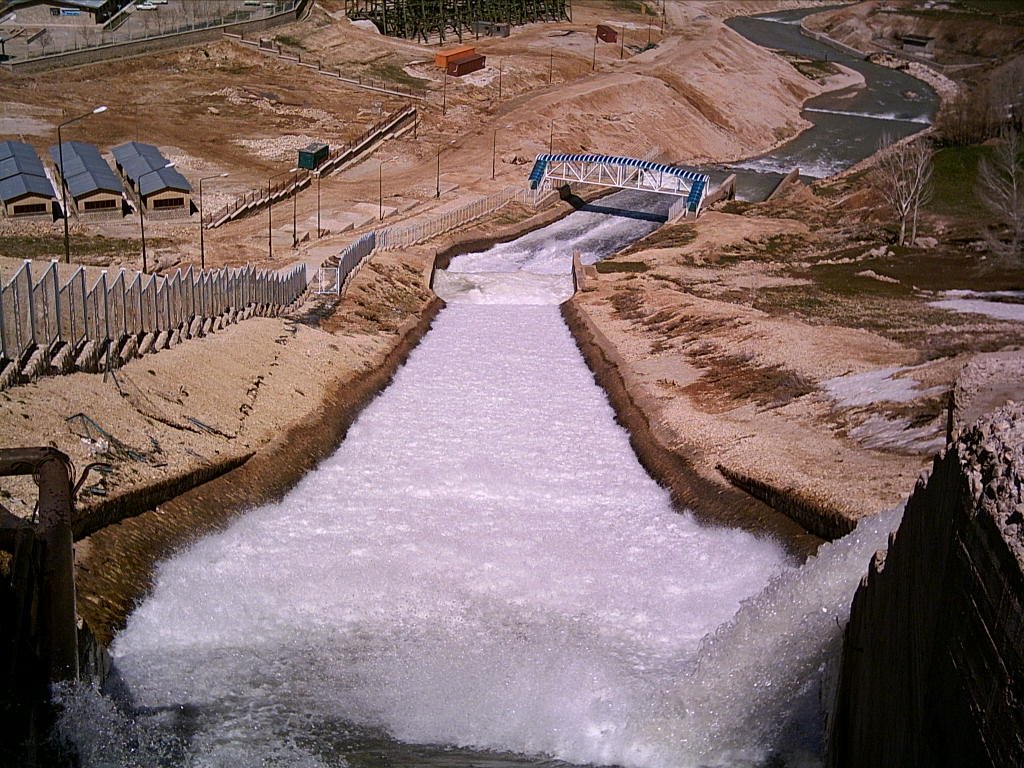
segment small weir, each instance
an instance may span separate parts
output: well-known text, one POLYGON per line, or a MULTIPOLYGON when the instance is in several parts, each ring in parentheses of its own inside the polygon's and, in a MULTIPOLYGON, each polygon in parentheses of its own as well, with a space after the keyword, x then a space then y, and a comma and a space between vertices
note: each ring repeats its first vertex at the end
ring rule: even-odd
MULTIPOLYGON (((644 767, 820 765, 829 676, 853 591, 872 553, 883 546, 900 513, 882 514, 800 566, 775 542, 743 532, 701 525, 672 509, 668 494, 644 473, 559 315, 558 305, 572 293, 568 267, 574 249, 592 263, 657 228, 672 199, 624 191, 513 242, 455 258, 433 283, 448 305, 390 386, 364 411, 337 452, 278 503, 257 509, 160 566, 153 589, 114 642, 115 679, 108 696, 81 690, 65 691, 60 735, 76 745, 83 766, 515 766, 614 765, 644 767)), ((831 112, 863 110, 861 104, 832 105, 821 119, 861 119, 831 112)), ((873 138, 860 137, 863 153, 843 160, 847 164, 873 151, 873 138)))

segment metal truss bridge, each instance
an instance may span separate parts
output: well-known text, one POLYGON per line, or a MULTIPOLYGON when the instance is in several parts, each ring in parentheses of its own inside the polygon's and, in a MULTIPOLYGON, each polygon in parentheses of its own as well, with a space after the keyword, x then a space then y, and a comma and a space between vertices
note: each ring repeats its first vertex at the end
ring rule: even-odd
POLYGON ((537 189, 548 181, 573 182, 628 189, 633 189, 674 195, 685 198, 686 211, 697 214, 707 194, 710 180, 707 174, 667 164, 625 157, 590 154, 542 154, 537 157, 529 178, 531 189, 537 189))

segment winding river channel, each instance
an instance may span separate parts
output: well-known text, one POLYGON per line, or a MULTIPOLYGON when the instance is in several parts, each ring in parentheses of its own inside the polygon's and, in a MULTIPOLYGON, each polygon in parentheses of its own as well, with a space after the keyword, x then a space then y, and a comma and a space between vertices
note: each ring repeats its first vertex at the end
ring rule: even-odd
MULTIPOLYGON (((570 296, 569 259, 574 248, 594 262, 657 228, 672 200, 624 191, 517 241, 456 258, 435 284, 447 306, 389 387, 362 413, 340 449, 279 503, 257 509, 160 566, 152 593, 135 611, 112 647, 117 678, 109 698, 83 691, 68 697, 63 732, 77 744, 84 766, 500 766, 615 765, 642 767, 820 765, 822 701, 852 589, 898 516, 888 512, 800 566, 775 541, 733 530, 704 526, 673 510, 667 493, 645 474, 561 319, 557 305, 570 296)), ((933 102, 923 86, 876 67, 883 99, 858 93, 815 100, 807 114, 824 127, 749 165, 809 168, 812 153, 822 174, 851 163, 875 149, 864 125, 891 122, 893 135, 919 128, 933 102)), ((783 21, 735 21, 742 33, 779 48, 796 28, 783 21)))

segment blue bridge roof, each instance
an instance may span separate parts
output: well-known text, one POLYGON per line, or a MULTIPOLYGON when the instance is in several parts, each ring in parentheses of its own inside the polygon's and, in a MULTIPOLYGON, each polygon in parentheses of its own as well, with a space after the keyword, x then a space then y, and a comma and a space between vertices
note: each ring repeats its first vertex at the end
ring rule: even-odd
POLYGON ((537 157, 529 178, 531 188, 536 189, 544 177, 547 165, 552 162, 588 162, 633 167, 642 170, 674 176, 692 183, 699 197, 700 191, 708 185, 710 179, 707 174, 664 163, 642 160, 628 157, 593 154, 542 154, 537 157))

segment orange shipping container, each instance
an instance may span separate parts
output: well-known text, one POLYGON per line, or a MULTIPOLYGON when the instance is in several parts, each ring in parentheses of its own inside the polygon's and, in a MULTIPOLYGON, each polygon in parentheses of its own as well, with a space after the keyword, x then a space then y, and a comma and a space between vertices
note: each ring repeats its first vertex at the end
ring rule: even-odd
POLYGON ((464 45, 442 50, 436 53, 435 58, 435 62, 436 66, 443 69, 447 68, 452 58, 464 55, 475 53, 475 46, 464 45))

